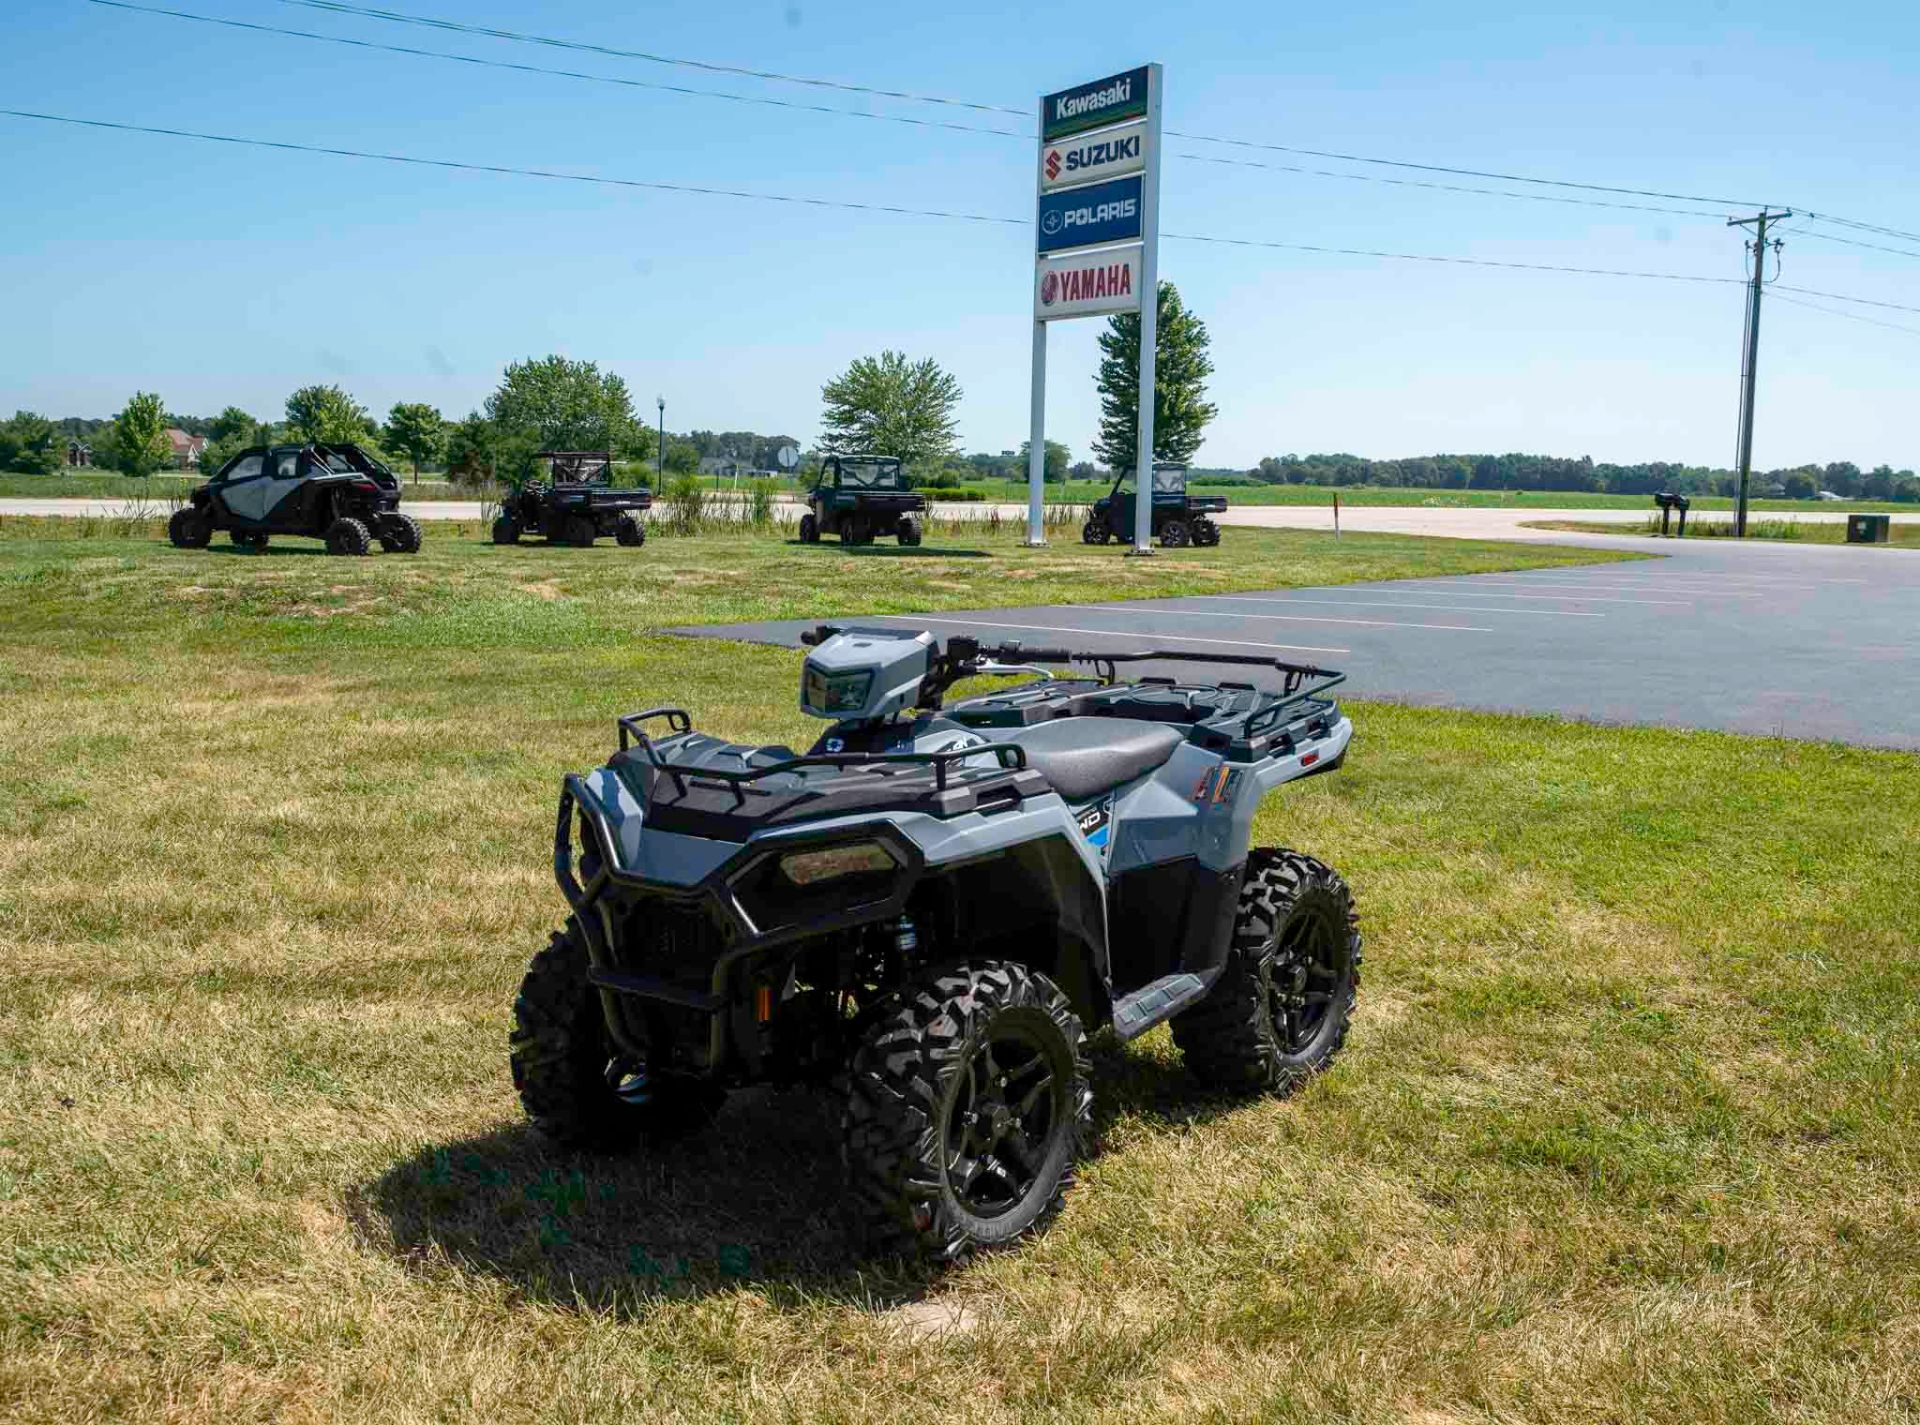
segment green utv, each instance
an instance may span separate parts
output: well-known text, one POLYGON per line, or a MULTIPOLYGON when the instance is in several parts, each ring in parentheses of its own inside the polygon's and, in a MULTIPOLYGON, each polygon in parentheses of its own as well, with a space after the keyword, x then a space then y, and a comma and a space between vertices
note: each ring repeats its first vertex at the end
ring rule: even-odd
POLYGON ((894 536, 903 548, 921 545, 927 497, 912 490, 899 458, 888 456, 826 456, 807 499, 808 510, 800 519, 799 536, 802 543, 817 543, 824 534, 836 534, 844 545, 871 544, 876 536, 894 536))
POLYGON ((1336 871, 1300 851, 1250 845, 1255 812, 1269 791, 1341 766, 1354 729, 1329 693, 1342 675, 1254 656, 1036 649, 903 629, 821 627, 806 636, 800 708, 832 724, 810 751, 736 745, 697 731, 683 709, 660 707, 618 718, 619 748, 602 768, 564 779, 555 827, 554 871, 573 914, 531 962, 515 1004, 510 1065, 532 1121, 566 1146, 615 1149, 705 1125, 731 1087, 816 1081, 841 1095, 847 1207, 857 1233, 874 1250, 948 1259, 1037 1230, 1058 1210, 1088 1139, 1093 1092, 1085 1036, 1104 1027, 1127 1041, 1166 1021, 1192 1074, 1211 1089, 1286 1094, 1329 1063, 1344 1042, 1359 980, 1361 942, 1351 893, 1336 871), (1122 664, 1166 668, 1225 664, 1265 683, 1116 677, 1122 664), (948 688, 965 678, 1025 674, 1032 681, 948 704, 948 688), (1052 676, 1059 664, 1080 664, 1091 676, 1052 676))

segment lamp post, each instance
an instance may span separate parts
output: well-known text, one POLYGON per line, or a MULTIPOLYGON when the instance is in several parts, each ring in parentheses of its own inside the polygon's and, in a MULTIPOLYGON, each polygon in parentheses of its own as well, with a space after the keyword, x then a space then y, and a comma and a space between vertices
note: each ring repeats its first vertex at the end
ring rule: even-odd
POLYGON ((665 404, 663 395, 657 395, 658 419, 657 466, 657 483, 664 486, 664 410, 665 404))

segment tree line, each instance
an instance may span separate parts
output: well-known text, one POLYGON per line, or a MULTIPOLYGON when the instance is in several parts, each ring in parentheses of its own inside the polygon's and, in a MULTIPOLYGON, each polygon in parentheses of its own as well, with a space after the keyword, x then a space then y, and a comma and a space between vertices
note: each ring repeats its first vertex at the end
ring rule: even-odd
MULTIPOLYGON (((1269 456, 1247 473, 1264 483, 1339 486, 1372 485, 1421 489, 1573 492, 1645 495, 1660 491, 1731 496, 1738 492, 1738 472, 1728 469, 1663 462, 1620 464, 1577 458, 1522 454, 1445 454, 1383 460, 1339 453, 1269 456)), ((1867 471, 1848 461, 1811 464, 1753 473, 1752 493, 1810 500, 1823 491, 1849 498, 1920 502, 1920 476, 1883 464, 1867 471)))

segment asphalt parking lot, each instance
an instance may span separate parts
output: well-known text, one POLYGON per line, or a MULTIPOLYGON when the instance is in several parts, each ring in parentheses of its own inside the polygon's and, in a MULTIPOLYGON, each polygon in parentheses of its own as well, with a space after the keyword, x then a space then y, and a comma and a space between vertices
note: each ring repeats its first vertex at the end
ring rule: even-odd
MULTIPOLYGON (((856 623, 929 628, 939 636, 974 630, 988 637, 1095 651, 1152 646, 1210 652, 1241 650, 1342 669, 1349 674, 1347 695, 1490 711, 1548 713, 1602 722, 1702 728, 1920 750, 1920 553, 1896 549, 1677 543, 1659 546, 1664 558, 1607 565, 1117 603, 1027 607, 849 620, 856 623)), ((778 622, 681 629, 691 635, 794 645, 805 622, 778 622)), ((1585 539, 1644 551, 1648 542, 1585 539)))

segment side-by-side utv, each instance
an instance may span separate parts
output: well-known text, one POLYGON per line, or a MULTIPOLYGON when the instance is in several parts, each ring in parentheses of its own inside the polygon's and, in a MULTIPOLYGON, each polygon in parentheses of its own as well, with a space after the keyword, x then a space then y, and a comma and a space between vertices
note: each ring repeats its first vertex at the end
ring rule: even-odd
POLYGON ((1343 1043, 1358 984, 1361 946, 1351 894, 1338 873, 1301 851, 1252 845, 1254 816, 1269 791, 1341 766, 1354 729, 1329 693, 1342 675, 1249 655, 1074 653, 898 629, 821 627, 806 638, 800 708, 832 723, 811 750, 733 744, 695 730, 687 712, 667 706, 618 718, 619 750, 597 771, 564 778, 553 845, 556 876, 573 913, 531 964, 515 1005, 510 1061, 522 1103, 538 1125, 570 1146, 614 1147, 703 1125, 733 1086, 813 1080, 840 1086, 851 1217, 871 1247, 944 1259, 1011 1240, 1045 1223, 1060 1205, 1087 1137, 1093 1092, 1084 1038, 1101 1027, 1129 1040, 1164 1022, 1202 1085, 1285 1094, 1327 1065, 1343 1043), (1120 666, 1226 665, 1268 683, 1116 677, 1120 666), (948 688, 966 677, 1026 673, 1032 681, 947 705, 948 688), (1081 664, 1092 676, 1053 677, 1044 665, 1081 664))
POLYGON ((817 543, 823 535, 837 535, 844 545, 868 545, 878 536, 894 536, 902 547, 918 546, 922 540, 923 521, 928 505, 926 497, 912 489, 899 458, 889 456, 838 455, 826 457, 807 497, 807 511, 800 519, 799 538, 804 543, 817 543))
POLYGON ((613 537, 622 546, 638 547, 646 541, 645 516, 654 501, 652 491, 643 487, 625 488, 612 486, 613 457, 611 452, 540 451, 533 458, 546 463, 546 477, 521 484, 508 492, 492 525, 491 538, 495 544, 515 544, 525 535, 541 535, 549 542, 562 542, 577 547, 590 547, 598 537, 613 537))
POLYGON ((388 552, 413 553, 421 547, 419 523, 399 510, 402 487, 391 470, 368 452, 349 442, 247 447, 226 461, 209 481, 192 491, 188 504, 172 514, 168 528, 170 542, 180 548, 205 548, 215 532, 226 531, 236 546, 263 551, 275 535, 321 538, 331 554, 366 555, 375 539, 388 552))
MULTIPOLYGON (((1166 547, 1212 546, 1220 543, 1220 528, 1213 517, 1229 508, 1225 496, 1190 494, 1185 464, 1161 463, 1154 466, 1150 513, 1152 537, 1166 547)), ((1119 470, 1110 493, 1095 502, 1082 529, 1083 543, 1098 545, 1113 541, 1131 543, 1136 532, 1137 486, 1132 469, 1119 470)))

